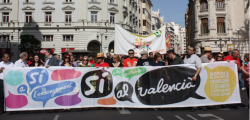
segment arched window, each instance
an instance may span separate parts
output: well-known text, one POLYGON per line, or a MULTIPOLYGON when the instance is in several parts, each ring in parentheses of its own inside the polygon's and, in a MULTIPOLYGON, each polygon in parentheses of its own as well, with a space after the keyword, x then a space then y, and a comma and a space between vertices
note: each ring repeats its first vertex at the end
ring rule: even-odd
POLYGON ((208 5, 207 0, 200 0, 200 9, 201 11, 206 10, 208 10, 208 5))
POLYGON ((225 1, 223 0, 216 0, 216 9, 224 9, 224 5, 225 1))

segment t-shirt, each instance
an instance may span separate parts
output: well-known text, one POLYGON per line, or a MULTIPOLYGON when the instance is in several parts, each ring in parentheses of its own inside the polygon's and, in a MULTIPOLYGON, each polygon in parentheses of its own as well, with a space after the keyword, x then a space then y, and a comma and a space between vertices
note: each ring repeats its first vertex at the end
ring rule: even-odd
POLYGON ((104 62, 101 64, 96 63, 94 67, 110 67, 108 63, 104 62))
POLYGON ((240 61, 239 58, 235 59, 230 56, 232 55, 229 55, 225 57, 223 61, 231 60, 229 61, 237 60, 238 62, 239 67, 241 67, 240 61))
POLYGON ((150 64, 152 66, 163 66, 163 63, 161 62, 156 63, 155 61, 151 61, 150 64))
POLYGON ((199 58, 201 59, 201 63, 209 63, 209 59, 205 56, 203 55, 199 58))
POLYGON ((138 60, 139 59, 133 58, 132 60, 129 58, 125 59, 124 62, 123 67, 136 67, 138 60))
POLYGON ((150 60, 149 58, 145 59, 139 59, 136 66, 149 66, 151 61, 150 60))
MULTIPOLYGON (((0 63, 0 70, 1 68, 2 67, 7 68, 12 67, 15 65, 11 62, 8 62, 6 65, 3 61, 1 62, 0 63)), ((3 72, 1 72, 0 75, 0 80, 3 80, 3 72)), ((2 89, 1 87, 0 89, 2 89)))
POLYGON ((93 61, 89 61, 88 63, 91 67, 95 62, 94 59, 93 61))
POLYGON ((105 62, 109 64, 110 67, 113 62, 113 59, 112 58, 108 59, 110 58, 105 58, 104 61, 105 62))
MULTIPOLYGON (((247 65, 244 66, 244 69, 248 72, 246 73, 250 74, 250 62, 248 62, 247 65)), ((248 77, 244 74, 243 75, 244 78, 248 84, 249 86, 249 80, 250 78, 248 77)))
POLYGON ((175 65, 180 64, 184 64, 184 61, 178 56, 177 56, 173 59, 175 60, 170 60, 169 65, 175 65))
POLYGON ((187 55, 184 59, 184 64, 195 64, 196 69, 197 68, 201 68, 202 66, 200 58, 195 54, 192 54, 189 58, 187 55))

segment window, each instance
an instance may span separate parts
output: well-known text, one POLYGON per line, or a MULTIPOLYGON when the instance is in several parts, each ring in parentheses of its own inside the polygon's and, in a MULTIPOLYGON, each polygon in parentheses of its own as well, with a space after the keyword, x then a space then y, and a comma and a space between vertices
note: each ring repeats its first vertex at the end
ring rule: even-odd
POLYGON ((43 37, 43 41, 48 42, 53 41, 53 35, 44 35, 43 37))
POLYGON ((224 0, 216 0, 216 9, 224 9, 224 0))
POLYGON ((126 16, 124 16, 124 24, 126 24, 126 16))
POLYGON ((47 0, 44 2, 52 2, 52 0, 47 0))
POLYGON ((91 21, 97 21, 97 12, 93 11, 91 13, 91 21))
POLYGON ((9 35, 3 35, 1 36, 0 37, 0 41, 5 42, 7 42, 9 39, 9 35))
POLYGON ((3 13, 3 22, 9 22, 9 13, 3 13))
POLYGON ((202 20, 201 18, 201 34, 205 34, 209 33, 208 30, 208 19, 207 18, 203 18, 202 20))
POLYGON ((30 12, 26 12, 26 23, 32 22, 32 13, 30 12))
POLYGON ((110 22, 114 23, 115 21, 115 13, 110 13, 110 22))
POLYGON ((143 3, 146 3, 146 0, 143 0, 143 3))
POLYGON ((201 12, 203 10, 208 10, 207 0, 200 0, 200 8, 201 12))
POLYGON ((126 6, 126 0, 123 0, 123 5, 126 6))
POLYGON ((110 0, 110 3, 114 3, 114 0, 110 0))
POLYGON ((45 15, 45 21, 48 22, 52 22, 52 19, 51 12, 46 12, 45 15))
POLYGON ((66 12, 65 15, 65 22, 71 22, 72 21, 72 17, 71 12, 66 12))
POLYGON ((63 37, 63 41, 70 42, 68 41, 73 41, 73 35, 64 35, 63 37))
POLYGON ((72 0, 66 0, 66 2, 72 2, 72 0))
POLYGON ((221 17, 218 17, 217 20, 217 33, 226 33, 225 26, 225 18, 221 17))
POLYGON ((143 26, 146 26, 147 22, 146 20, 143 20, 143 26))
POLYGON ((152 26, 152 30, 155 30, 155 28, 153 24, 152 26))
POLYGON ((91 0, 91 2, 97 2, 97 0, 91 0))
POLYGON ((10 3, 10 0, 3 0, 3 3, 10 3))

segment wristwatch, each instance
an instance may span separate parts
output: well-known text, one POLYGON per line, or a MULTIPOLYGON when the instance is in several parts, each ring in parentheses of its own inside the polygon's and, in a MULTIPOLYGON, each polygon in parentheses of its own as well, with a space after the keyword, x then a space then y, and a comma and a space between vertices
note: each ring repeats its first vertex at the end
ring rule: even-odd
POLYGON ((194 76, 197 77, 197 75, 194 76))

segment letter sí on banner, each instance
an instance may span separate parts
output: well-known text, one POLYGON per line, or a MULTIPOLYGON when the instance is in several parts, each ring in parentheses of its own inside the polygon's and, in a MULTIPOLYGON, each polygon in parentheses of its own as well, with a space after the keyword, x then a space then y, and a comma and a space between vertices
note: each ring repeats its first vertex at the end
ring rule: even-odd
POLYGON ((120 68, 111 68, 107 69, 99 68, 77 68, 77 70, 73 68, 62 69, 61 67, 52 67, 47 69, 39 68, 7 68, 4 72, 4 79, 6 78, 4 85, 5 98, 7 111, 32 110, 58 109, 67 108, 101 107, 122 107, 149 108, 166 107, 164 108, 202 106, 238 103, 241 102, 238 85, 237 66, 233 63, 225 63, 220 63, 204 64, 200 73, 195 82, 192 79, 196 72, 196 68, 192 65, 175 66, 155 67, 120 68))

